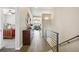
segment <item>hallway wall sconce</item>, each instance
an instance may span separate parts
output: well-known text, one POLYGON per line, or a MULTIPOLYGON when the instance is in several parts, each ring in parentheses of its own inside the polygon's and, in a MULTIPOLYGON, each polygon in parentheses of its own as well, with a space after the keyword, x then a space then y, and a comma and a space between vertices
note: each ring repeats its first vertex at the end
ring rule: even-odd
POLYGON ((51 20, 51 14, 42 14, 42 19, 45 20, 51 20))
POLYGON ((45 20, 49 20, 49 17, 44 17, 45 20))

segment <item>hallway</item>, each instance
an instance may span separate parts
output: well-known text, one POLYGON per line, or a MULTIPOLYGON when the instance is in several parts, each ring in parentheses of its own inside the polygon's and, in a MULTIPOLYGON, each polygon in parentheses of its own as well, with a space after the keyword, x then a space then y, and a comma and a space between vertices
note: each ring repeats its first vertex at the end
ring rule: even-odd
POLYGON ((0 19, 0 49, 1 49, 0 51, 4 51, 6 52, 10 51, 14 52, 16 51, 27 52, 45 52, 49 51, 54 52, 63 51, 67 52, 65 51, 79 51, 79 45, 78 47, 79 41, 76 42, 72 44, 68 44, 68 43, 70 43, 71 42, 66 42, 67 44, 68 45, 62 46, 64 47, 59 46, 62 42, 67 41, 69 41, 69 39, 78 35, 79 35, 79 8, 65 7, 67 8, 61 7, 63 8, 59 7, 36 7, 38 8, 32 7, 14 7, 16 8, 12 7, 13 8, 9 7, 7 8, 3 7, 5 8, 0 8, 0 16, 1 14, 0 19))
POLYGON ((50 50, 51 50, 49 46, 45 40, 44 38, 43 40, 40 30, 34 30, 32 42, 31 40, 31 44, 28 50, 30 52, 46 52, 50 50))
POLYGON ((24 46, 19 50, 16 51, 15 49, 11 48, 4 48, 0 50, 0 52, 53 52, 50 47, 47 43, 45 39, 42 38, 41 33, 39 30, 34 30, 33 37, 32 42, 31 40, 31 45, 29 46, 24 46))

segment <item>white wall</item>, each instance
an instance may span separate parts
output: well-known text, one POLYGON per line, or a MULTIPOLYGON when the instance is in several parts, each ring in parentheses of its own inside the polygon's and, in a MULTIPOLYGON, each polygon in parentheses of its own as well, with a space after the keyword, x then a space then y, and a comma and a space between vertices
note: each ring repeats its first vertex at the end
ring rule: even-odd
POLYGON ((20 18, 19 9, 17 8, 15 8, 16 12, 15 17, 16 22, 15 20, 16 25, 15 23, 16 28, 15 41, 15 49, 18 50, 19 50, 21 46, 20 41, 20 18))
POLYGON ((21 24, 20 28, 21 26, 21 30, 27 29, 27 25, 26 27, 27 23, 26 19, 27 21, 27 16, 28 8, 25 8, 21 7, 20 9, 19 7, 20 17, 20 26, 21 24))
POLYGON ((27 8, 16 8, 16 32, 15 45, 16 50, 20 49, 22 46, 22 39, 23 41, 22 36, 22 31, 26 29, 27 29, 26 23, 25 19, 27 15, 27 8))
POLYGON ((4 15, 4 16, 6 23, 8 23, 14 25, 15 25, 15 14, 11 15, 4 15))
POLYGON ((15 48, 15 39, 4 39, 3 42, 5 48, 15 48))
MULTIPOLYGON (((62 39, 66 39, 73 37, 75 35, 77 35, 79 31, 78 32, 79 28, 77 27, 78 25, 79 20, 77 19, 79 19, 78 15, 79 11, 78 13, 79 8, 56 8, 55 19, 54 24, 55 22, 55 28, 56 26, 55 30, 63 34, 62 39)), ((64 40, 62 40, 62 41, 63 41, 64 40)))
MULTIPOLYGON (((53 24, 55 25, 55 27, 51 27, 56 31, 59 32, 60 38, 59 42, 60 41, 61 42, 69 39, 70 38, 71 38, 79 34, 79 25, 78 27, 79 23, 79 8, 69 8, 65 7, 67 8, 55 8, 55 20, 53 24)), ((79 51, 79 48, 74 48, 75 46, 79 47, 77 45, 79 44, 75 43, 74 45, 72 44, 68 47, 74 47, 70 49, 71 48, 65 48, 67 47, 66 45, 64 49, 64 46, 62 50, 61 48, 60 51, 72 51, 73 48, 73 51, 79 51)), ((53 21, 52 20, 52 22, 53 22, 53 21)))
POLYGON ((3 16, 4 24, 7 23, 15 25, 15 14, 10 14, 9 10, 13 9, 11 10, 15 11, 15 9, 14 8, 10 8, 6 7, 7 8, 2 8, 2 12, 3 16))
POLYGON ((26 19, 27 21, 27 16, 28 8, 19 8, 20 12, 20 31, 21 35, 20 33, 21 38, 20 36, 21 40, 21 44, 23 45, 23 30, 26 30, 27 28, 27 23, 26 19))

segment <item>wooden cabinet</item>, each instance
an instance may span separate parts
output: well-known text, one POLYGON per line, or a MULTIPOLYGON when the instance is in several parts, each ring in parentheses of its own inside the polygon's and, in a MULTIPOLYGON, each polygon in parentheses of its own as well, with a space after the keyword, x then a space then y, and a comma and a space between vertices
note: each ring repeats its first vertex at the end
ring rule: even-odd
POLYGON ((15 37, 15 29, 4 29, 3 32, 3 38, 6 39, 11 39, 15 37))
POLYGON ((23 46, 28 45, 30 45, 30 30, 23 30, 23 46))

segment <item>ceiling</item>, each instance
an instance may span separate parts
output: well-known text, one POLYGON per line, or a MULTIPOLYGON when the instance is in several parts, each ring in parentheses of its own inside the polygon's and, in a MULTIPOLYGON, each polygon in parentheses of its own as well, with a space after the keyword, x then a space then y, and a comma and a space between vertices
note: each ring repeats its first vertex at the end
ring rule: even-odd
POLYGON ((45 14, 46 13, 50 14, 53 13, 53 12, 55 8, 49 7, 31 7, 30 10, 31 8, 31 12, 33 16, 41 16, 41 14, 45 14))

